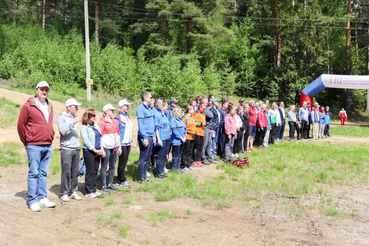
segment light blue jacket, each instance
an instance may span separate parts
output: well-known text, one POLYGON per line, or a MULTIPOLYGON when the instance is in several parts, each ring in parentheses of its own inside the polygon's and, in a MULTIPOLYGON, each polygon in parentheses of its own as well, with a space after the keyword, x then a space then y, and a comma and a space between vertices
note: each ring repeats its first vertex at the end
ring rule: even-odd
MULTIPOLYGON (((99 131, 101 135, 101 131, 98 125, 99 124, 94 123, 94 125, 82 125, 81 130, 81 136, 84 143, 83 148, 86 149, 91 150, 95 148, 95 133, 93 129, 93 127, 99 131)), ((103 146, 103 139, 101 136, 100 141, 100 146, 103 146)))
POLYGON ((171 137, 172 141, 172 145, 177 146, 175 145, 180 145, 183 143, 180 138, 186 138, 187 134, 186 131, 186 127, 182 119, 183 118, 172 118, 171 125, 172 133, 171 137))

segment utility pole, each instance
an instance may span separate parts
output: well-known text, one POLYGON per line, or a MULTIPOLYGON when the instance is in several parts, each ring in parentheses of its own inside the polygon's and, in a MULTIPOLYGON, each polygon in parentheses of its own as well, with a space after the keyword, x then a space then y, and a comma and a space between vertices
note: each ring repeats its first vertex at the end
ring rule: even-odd
POLYGON ((90 102, 91 100, 91 86, 92 82, 90 79, 90 56, 89 37, 89 28, 88 9, 88 0, 84 0, 84 7, 85 25, 85 40, 86 58, 86 75, 87 93, 87 101, 90 102))

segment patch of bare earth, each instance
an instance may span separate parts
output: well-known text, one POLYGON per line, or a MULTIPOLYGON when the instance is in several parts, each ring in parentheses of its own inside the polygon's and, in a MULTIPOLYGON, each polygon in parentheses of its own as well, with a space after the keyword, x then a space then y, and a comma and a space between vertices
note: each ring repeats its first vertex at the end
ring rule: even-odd
MULTIPOLYGON (((252 194, 243 201, 233 201, 230 208, 218 210, 200 200, 185 197, 174 199, 168 202, 156 202, 152 194, 134 191, 140 184, 132 183, 131 193, 117 192, 102 199, 88 199, 84 197, 82 201, 60 202, 58 198, 60 194, 60 175, 49 175, 48 182, 49 199, 57 203, 56 208, 50 209, 45 208, 39 213, 32 213, 27 206, 27 177, 28 167, 24 165, 12 165, 6 168, 0 166, 0 245, 152 245, 229 245, 233 246, 256 245, 335 245, 369 245, 369 219, 368 215, 369 195, 367 184, 358 184, 354 186, 335 186, 321 185, 332 194, 334 205, 339 211, 339 216, 325 216, 321 209, 330 198, 319 195, 292 197, 269 193, 252 194), (162 210, 172 211, 176 216, 159 222, 159 226, 154 227, 149 216, 162 210), (128 234, 125 238, 118 235, 120 226, 129 226, 128 234), (111 219, 114 210, 122 211, 124 219, 111 219), (132 197, 136 198, 130 205, 123 202, 132 197), (108 199, 114 199, 114 204, 106 206, 108 199)), ((222 171, 216 169, 214 164, 193 171, 200 181, 217 177, 222 171)), ((22 105, 30 95, 0 89, 0 95, 14 102, 22 105)), ((0 130, 0 141, 19 141, 15 127, 0 130)), ((356 142, 360 139, 334 137, 321 141, 331 141, 356 142)), ((55 118, 65 109, 62 103, 54 102, 55 118)), ((79 190, 84 192, 84 176, 80 180, 79 190)), ((57 137, 54 147, 59 145, 57 137)), ((80 109, 79 115, 85 110, 80 109)))

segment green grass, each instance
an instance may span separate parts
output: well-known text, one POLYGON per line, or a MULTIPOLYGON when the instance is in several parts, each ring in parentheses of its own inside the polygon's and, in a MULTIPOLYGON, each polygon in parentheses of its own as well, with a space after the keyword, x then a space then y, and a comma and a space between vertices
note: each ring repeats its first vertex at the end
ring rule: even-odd
POLYGON ((121 237, 124 237, 124 239, 127 235, 129 230, 129 226, 123 225, 125 226, 120 226, 119 229, 119 234, 117 234, 121 237))
POLYGON ((110 198, 106 201, 105 206, 110 206, 114 204, 115 204, 115 199, 114 198, 110 198))
POLYGON ((58 149, 53 149, 52 157, 51 158, 49 168, 51 170, 51 174, 54 175, 59 175, 61 172, 61 165, 60 150, 58 149))
POLYGON ((166 219, 175 218, 177 217, 174 212, 166 210, 164 210, 160 212, 153 212, 150 216, 150 220, 152 224, 153 227, 157 227, 159 226, 159 222, 162 222, 166 220, 166 219))
POLYGON ((334 127, 330 129, 330 134, 332 135, 336 135, 354 137, 369 137, 369 125, 362 125, 358 126, 345 126, 341 127, 341 126, 334 127))
POLYGON ((122 211, 116 210, 114 210, 111 216, 112 219, 123 219, 124 215, 123 215, 122 211))
POLYGON ((11 127, 16 126, 17 123, 20 110, 20 105, 13 103, 9 101, 4 98, 0 98, 0 128, 7 128, 11 127))
MULTIPOLYGON (((191 174, 176 175, 169 172, 168 178, 163 181, 154 180, 152 185, 139 186, 135 191, 151 193, 156 201, 167 201, 181 197, 188 197, 201 200, 205 206, 210 206, 214 209, 223 209, 231 207, 234 201, 242 201, 251 202, 264 193, 274 193, 286 197, 299 197, 314 194, 324 194, 329 195, 329 186, 338 185, 356 185, 358 181, 363 182, 369 182, 369 158, 366 144, 346 144, 312 141, 300 141, 296 142, 282 142, 263 151, 259 151, 250 155, 250 165, 243 169, 218 163, 217 168, 225 171, 219 177, 203 180, 191 174)), ((158 224, 158 215, 153 213, 152 218, 154 226, 158 224)), ((261 208, 261 203, 250 205, 261 208)))
POLYGON ((6 167, 12 164, 25 164, 27 160, 27 158, 25 154, 21 155, 21 150, 23 147, 23 145, 12 142, 6 142, 0 144, 0 166, 2 166, 6 167))
POLYGON ((339 210, 337 208, 333 207, 331 208, 330 208, 326 211, 326 215, 328 216, 337 217, 339 216, 339 210))
POLYGON ((128 205, 135 202, 136 200, 137 199, 133 196, 123 201, 124 204, 128 205))

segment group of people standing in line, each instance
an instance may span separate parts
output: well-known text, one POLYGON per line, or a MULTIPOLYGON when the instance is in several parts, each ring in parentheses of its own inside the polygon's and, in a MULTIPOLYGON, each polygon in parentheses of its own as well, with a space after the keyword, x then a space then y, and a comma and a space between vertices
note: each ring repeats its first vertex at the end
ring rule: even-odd
MULTIPOLYGON (((184 114, 178 105, 179 101, 174 98, 170 100, 169 104, 160 98, 153 99, 150 92, 143 92, 141 96, 142 102, 136 110, 138 129, 138 143, 140 154, 138 163, 139 169, 139 183, 151 183, 149 170, 154 167, 156 179, 163 180, 166 176, 169 153, 172 150, 172 170, 177 173, 187 172, 199 167, 216 163, 215 157, 229 160, 238 158, 238 154, 245 154, 255 151, 254 142, 258 142, 259 150, 282 141, 287 117, 290 130, 290 141, 295 140, 294 135, 297 131, 297 139, 306 139, 311 125, 314 139, 329 137, 330 113, 328 105, 325 109, 316 103, 311 111, 308 102, 304 102, 298 113, 292 105, 286 115, 283 102, 269 104, 269 100, 256 102, 252 100, 247 102, 240 98, 238 107, 227 101, 223 101, 220 106, 220 100, 211 95, 194 99, 186 106, 184 114)), ((78 195, 78 177, 80 169, 80 144, 78 130, 79 124, 82 124, 80 132, 83 142, 82 151, 86 168, 85 183, 85 197, 95 198, 104 192, 108 193, 112 190, 117 190, 117 186, 128 189, 132 186, 127 181, 125 170, 133 141, 132 136, 133 123, 128 113, 130 103, 125 99, 118 102, 118 109, 107 103, 103 108, 103 117, 97 122, 97 110, 87 109, 81 118, 76 115, 81 104, 72 98, 65 102, 66 111, 60 114, 57 120, 60 135, 61 175, 61 200, 67 203, 70 199, 79 200, 83 199, 78 195), (101 189, 97 189, 97 175, 100 167, 101 189), (117 158, 118 160, 118 176, 115 185, 114 180, 117 158)), ((30 98, 21 109, 18 122, 18 132, 21 140, 26 147, 29 163, 28 184, 29 206, 32 211, 41 211, 41 207, 55 207, 55 203, 48 200, 46 188, 47 174, 52 152, 52 142, 54 138, 53 119, 53 107, 47 98, 50 87, 46 81, 40 81, 36 87, 36 95, 30 98)))

